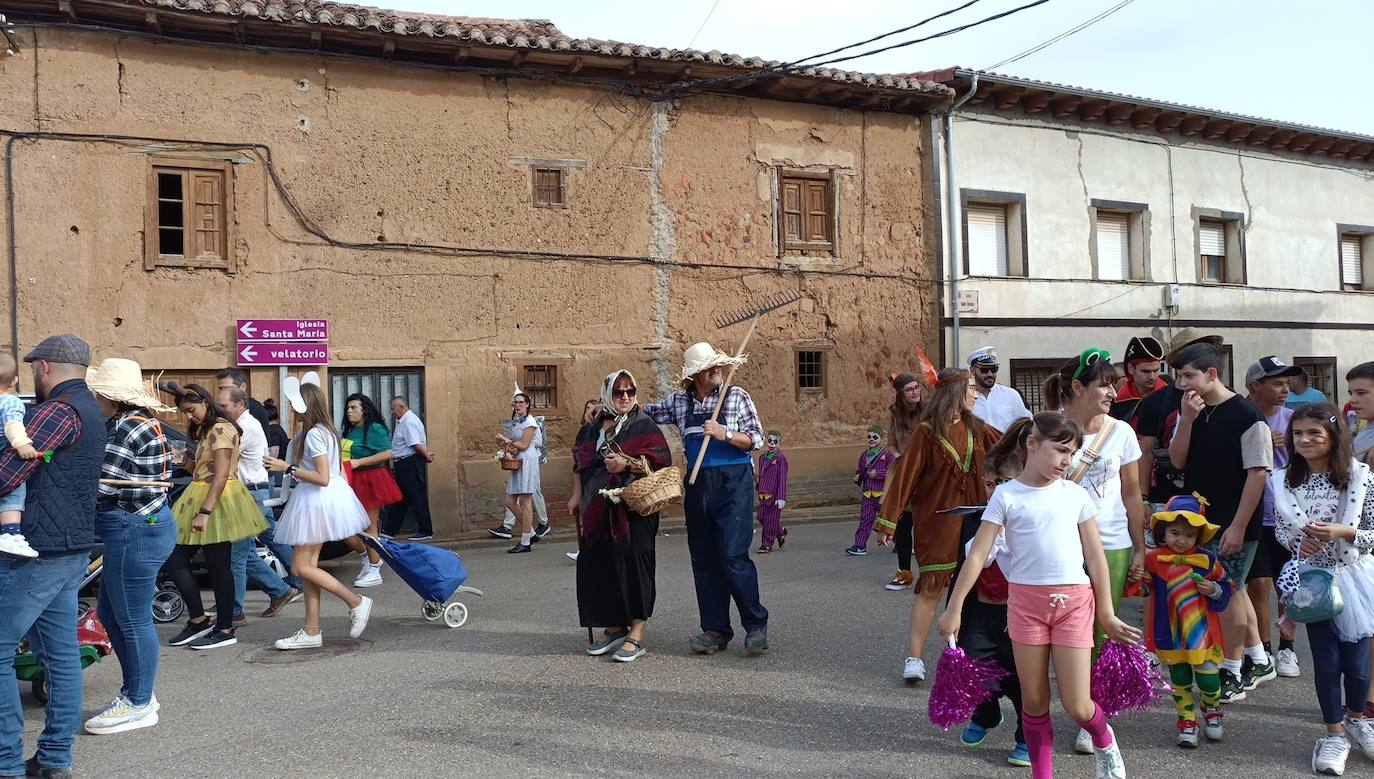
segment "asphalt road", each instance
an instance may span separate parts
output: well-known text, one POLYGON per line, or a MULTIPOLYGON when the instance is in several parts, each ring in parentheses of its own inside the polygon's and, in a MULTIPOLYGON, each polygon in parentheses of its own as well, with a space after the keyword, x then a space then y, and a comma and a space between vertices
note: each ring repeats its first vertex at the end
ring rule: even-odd
MULTIPOLYGON (((833 776, 1030 777, 1003 762, 1012 740, 1010 723, 994 732, 981 749, 968 750, 927 721, 925 686, 909 687, 899 679, 911 595, 881 589, 896 567, 892 554, 846 557, 852 523, 797 526, 784 550, 757 557, 773 647, 764 657, 748 658, 738 640, 725 652, 708 658, 690 654, 685 641, 698 627, 685 539, 679 530, 659 538, 659 605, 649 628, 649 653, 629 665, 584 655, 585 632, 577 626, 570 536, 550 536, 530 554, 513 557, 490 546, 462 553, 475 585, 486 597, 464 596, 472 612, 467 626, 453 630, 420 618, 418 598, 394 575, 371 593, 378 601, 367 633, 357 643, 346 639, 346 611, 337 600, 325 601, 325 650, 283 653, 269 645, 299 628, 304 609, 297 603, 273 619, 250 619, 235 646, 203 653, 164 646, 156 691, 163 706, 158 727, 112 736, 78 736, 75 757, 79 777, 239 777, 654 776, 752 775, 833 776)), ((1175 747, 1171 705, 1116 722, 1130 775, 1140 777, 1280 777, 1308 775, 1311 747, 1320 727, 1306 649, 1300 646, 1304 678, 1274 680, 1226 712, 1227 741, 1187 753, 1175 747)), ((1092 777, 1092 758, 1071 754, 1074 729, 1056 706, 1057 777, 1092 777)), ((118 665, 112 657, 85 672, 88 714, 118 692, 118 665)), ((29 754, 43 714, 25 689, 29 754)), ((1347 776, 1374 776, 1374 762, 1353 751, 1347 776)), ((247 612, 258 613, 266 601, 254 592, 247 612)), ((349 561, 338 571, 349 582, 357 566, 349 561)), ((934 641, 925 652, 929 663, 938 655, 934 641)), ((164 640, 180 626, 161 626, 164 640)))

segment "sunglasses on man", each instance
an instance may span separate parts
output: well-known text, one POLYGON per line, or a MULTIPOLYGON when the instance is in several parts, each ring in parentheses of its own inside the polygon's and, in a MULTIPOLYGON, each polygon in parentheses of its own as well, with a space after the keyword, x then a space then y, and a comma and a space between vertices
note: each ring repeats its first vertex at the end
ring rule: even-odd
POLYGON ((990 374, 997 374, 1001 366, 993 364, 995 365, 976 365, 975 370, 981 373, 990 374))

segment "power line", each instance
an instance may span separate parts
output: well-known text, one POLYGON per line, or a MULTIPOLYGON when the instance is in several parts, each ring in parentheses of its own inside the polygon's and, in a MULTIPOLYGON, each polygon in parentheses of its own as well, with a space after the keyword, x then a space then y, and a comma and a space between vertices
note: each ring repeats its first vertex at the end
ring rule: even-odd
POLYGON ((985 67, 982 71, 992 71, 1025 58, 1042 50, 1095 24, 1134 2, 1136 0, 1124 0, 1115 6, 1092 18, 1040 44, 990 66, 985 67))
POLYGON ((715 0, 696 31, 688 43, 686 48, 691 49, 696 40, 712 16, 719 5, 721 0, 715 0))
POLYGON ((996 21, 1049 2, 1051 0, 1033 0, 1035 1, 983 18, 983 19, 920 38, 907 41, 856 54, 812 64, 806 67, 817 67, 849 61, 921 43, 959 33, 991 22, 996 21))

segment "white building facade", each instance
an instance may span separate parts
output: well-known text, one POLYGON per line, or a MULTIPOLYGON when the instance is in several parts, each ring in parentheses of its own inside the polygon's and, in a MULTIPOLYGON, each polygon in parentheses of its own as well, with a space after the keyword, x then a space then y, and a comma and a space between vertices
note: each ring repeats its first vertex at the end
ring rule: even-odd
POLYGON ((1004 368, 998 379, 1019 389, 1033 410, 1039 408, 1040 385, 1050 369, 1089 346, 1106 348, 1119 360, 1131 336, 1152 335, 1167 345, 1172 332, 1190 326, 1223 336, 1231 363, 1227 382, 1237 390, 1248 364, 1269 353, 1307 368, 1313 384, 1342 406, 1346 371, 1374 354, 1374 138, 952 68, 930 75, 969 98, 945 121, 936 116, 930 124, 942 217, 938 237, 944 288, 942 322, 946 362, 953 364, 982 344, 998 347, 1004 368), (946 207, 954 206, 953 232, 946 207))

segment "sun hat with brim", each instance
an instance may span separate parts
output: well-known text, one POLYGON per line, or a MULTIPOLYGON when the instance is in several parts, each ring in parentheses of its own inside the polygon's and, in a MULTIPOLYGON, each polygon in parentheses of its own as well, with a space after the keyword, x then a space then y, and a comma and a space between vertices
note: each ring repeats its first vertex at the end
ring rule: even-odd
POLYGON ((684 362, 681 374, 680 381, 685 383, 698 373, 720 366, 736 366, 747 362, 747 357, 733 357, 717 352, 711 344, 704 342, 699 342, 689 347, 684 354, 684 362))
POLYGON ((1165 362, 1172 365, 1181 350, 1196 343, 1206 343, 1219 348, 1224 344, 1222 336, 1205 334, 1197 328, 1185 327, 1177 332, 1170 340, 1170 349, 1165 362))
POLYGON ((160 402, 153 382, 144 378, 139 364, 132 360, 121 358, 107 358, 97 365, 88 368, 86 382, 92 392, 113 402, 145 408, 156 413, 169 413, 176 410, 160 402))
POLYGON ((1176 496, 1170 499, 1163 510, 1151 515, 1151 529, 1161 523, 1169 523, 1179 520, 1199 529, 1199 544, 1207 544, 1221 528, 1219 526, 1208 521, 1203 514, 1203 502, 1195 495, 1188 496, 1176 496))

